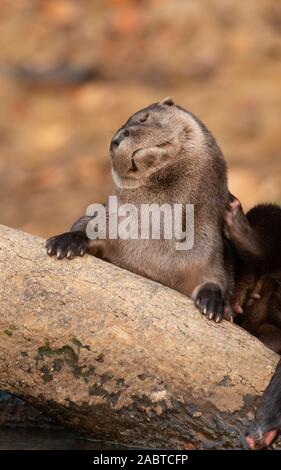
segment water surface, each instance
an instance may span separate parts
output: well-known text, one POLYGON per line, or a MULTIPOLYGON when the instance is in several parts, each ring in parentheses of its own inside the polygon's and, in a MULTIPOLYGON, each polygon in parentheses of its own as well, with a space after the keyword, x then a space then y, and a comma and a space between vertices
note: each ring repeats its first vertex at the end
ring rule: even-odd
POLYGON ((80 450, 121 450, 123 447, 109 443, 102 442, 83 439, 70 431, 53 429, 19 428, 0 428, 0 450, 80 450))

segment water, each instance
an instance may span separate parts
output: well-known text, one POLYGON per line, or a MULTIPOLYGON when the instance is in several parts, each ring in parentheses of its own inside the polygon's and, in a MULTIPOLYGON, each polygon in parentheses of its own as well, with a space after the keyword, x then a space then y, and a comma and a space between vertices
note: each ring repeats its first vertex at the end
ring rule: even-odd
POLYGON ((123 448, 117 445, 96 441, 86 440, 69 431, 56 429, 24 428, 10 428, 0 427, 0 450, 80 450, 120 450, 123 448))
POLYGON ((49 417, 44 415, 41 411, 19 398, 6 392, 0 391, 0 450, 61 450, 68 450, 72 449, 79 450, 110 450, 123 449, 120 446, 103 442, 84 439, 80 437, 78 433, 73 432, 63 428, 49 417))

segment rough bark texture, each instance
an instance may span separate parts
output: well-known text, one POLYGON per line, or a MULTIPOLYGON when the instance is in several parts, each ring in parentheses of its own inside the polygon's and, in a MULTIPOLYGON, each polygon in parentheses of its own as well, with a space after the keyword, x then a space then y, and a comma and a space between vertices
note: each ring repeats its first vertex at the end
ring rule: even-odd
POLYGON ((241 448, 243 431, 253 413, 258 397, 264 390, 278 361, 278 357, 245 331, 227 322, 218 325, 208 321, 194 308, 191 301, 175 291, 89 256, 71 261, 65 260, 60 261, 46 256, 42 239, 2 226, 0 230, 0 276, 1 298, 0 333, 0 389, 16 394, 58 419, 62 423, 95 438, 146 447, 189 449, 228 448, 241 448))

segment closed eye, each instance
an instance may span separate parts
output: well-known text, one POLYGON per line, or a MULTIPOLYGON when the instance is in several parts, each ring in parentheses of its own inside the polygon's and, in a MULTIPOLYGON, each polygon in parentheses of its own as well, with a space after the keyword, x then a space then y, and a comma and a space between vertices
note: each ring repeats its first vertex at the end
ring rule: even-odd
POLYGON ((162 143, 157 145, 157 147, 161 148, 165 148, 169 146, 170 146, 170 142, 164 142, 162 143))

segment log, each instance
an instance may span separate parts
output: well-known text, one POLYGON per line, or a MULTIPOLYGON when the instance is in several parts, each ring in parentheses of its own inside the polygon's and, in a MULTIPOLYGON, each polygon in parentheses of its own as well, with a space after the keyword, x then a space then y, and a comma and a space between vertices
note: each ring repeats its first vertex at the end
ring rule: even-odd
POLYGON ((255 338, 237 326, 225 321, 218 325, 209 321, 197 311, 189 299, 177 292, 88 255, 71 261, 65 259, 60 261, 46 256, 43 239, 0 225, 0 277, 1 299, 0 332, 0 389, 15 394, 58 420, 62 424, 93 438, 146 448, 201 449, 230 449, 243 447, 243 433, 254 412, 258 397, 265 389, 278 361, 278 356, 265 347, 255 338))

